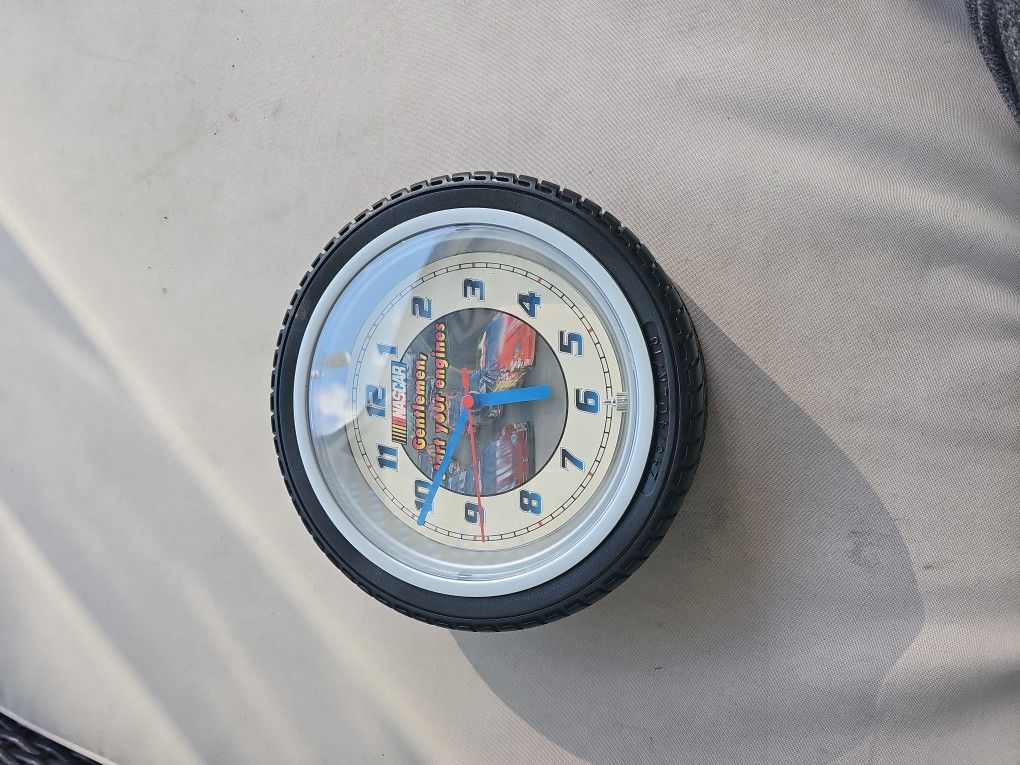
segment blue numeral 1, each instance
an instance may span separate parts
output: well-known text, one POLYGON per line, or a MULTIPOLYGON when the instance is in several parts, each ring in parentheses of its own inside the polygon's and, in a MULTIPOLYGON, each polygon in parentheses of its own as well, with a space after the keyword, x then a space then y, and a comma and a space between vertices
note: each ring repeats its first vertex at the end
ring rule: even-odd
POLYGON ((416 509, 420 511, 424 504, 425 499, 428 497, 430 490, 430 482, 419 479, 414 482, 414 492, 416 509))

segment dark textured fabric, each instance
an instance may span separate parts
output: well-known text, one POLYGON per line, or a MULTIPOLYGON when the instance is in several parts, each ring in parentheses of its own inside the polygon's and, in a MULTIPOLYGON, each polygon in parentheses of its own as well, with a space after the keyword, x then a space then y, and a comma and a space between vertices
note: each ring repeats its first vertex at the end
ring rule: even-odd
POLYGON ((5 765, 97 765, 94 761, 81 755, 0 713, 0 764, 5 765))
POLYGON ((1020 123, 1020 92, 1017 87, 1020 82, 1020 0, 968 0, 968 7, 971 23, 978 40, 981 52, 994 78, 998 88, 1016 120, 1020 123))

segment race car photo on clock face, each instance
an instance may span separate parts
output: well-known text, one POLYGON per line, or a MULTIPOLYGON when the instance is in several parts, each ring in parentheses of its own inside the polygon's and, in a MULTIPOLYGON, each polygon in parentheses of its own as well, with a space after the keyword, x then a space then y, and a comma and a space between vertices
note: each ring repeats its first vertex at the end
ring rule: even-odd
POLYGON ((698 462, 705 422, 704 371, 696 334, 679 294, 648 252, 616 219, 574 193, 521 175, 478 173, 432 179, 393 195, 357 218, 332 241, 303 281, 281 331, 273 372, 273 426, 282 470, 294 503, 321 547, 345 574, 381 601, 420 620, 458 629, 512 629, 546 623, 592 603, 629 576, 654 548, 676 514, 698 462))

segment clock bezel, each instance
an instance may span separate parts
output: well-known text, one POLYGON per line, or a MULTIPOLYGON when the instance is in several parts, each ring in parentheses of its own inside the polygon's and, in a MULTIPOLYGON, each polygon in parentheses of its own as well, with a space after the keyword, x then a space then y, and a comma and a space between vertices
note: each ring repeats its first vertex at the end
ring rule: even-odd
POLYGON ((312 263, 289 302, 276 342, 271 379, 270 409, 274 445, 285 486, 301 520, 321 552, 353 583, 383 604, 411 618, 442 627, 478 631, 522 629, 554 621, 588 607, 620 585, 649 557, 666 534, 695 478, 707 425, 707 381, 705 364, 691 314, 670 277, 639 239, 609 212, 576 192, 533 177, 505 172, 478 171, 439 176, 415 183, 384 197, 344 226, 312 263), (366 559, 339 532, 317 503, 299 458, 291 405, 298 348, 307 320, 325 285, 358 248, 386 229, 424 213, 456 207, 488 207, 511 210, 546 222, 579 242, 614 274, 639 319, 652 364, 655 390, 655 418, 652 444, 640 486, 616 527, 593 553, 563 575, 531 589, 500 596, 467 598, 426 590, 397 579, 366 559))
POLYGON ((396 224, 366 241, 330 279, 305 322, 293 377, 307 381, 318 337, 337 299, 362 269, 394 245, 423 232, 455 225, 487 225, 521 232, 545 242, 583 270, 595 288, 590 295, 601 310, 611 312, 636 358, 620 360, 629 378, 625 387, 632 399, 619 447, 627 452, 623 465, 614 471, 617 482, 600 500, 599 506, 590 513, 598 518, 562 538, 552 547, 541 548, 541 561, 518 573, 499 574, 500 570, 512 571, 511 565, 472 566, 473 578, 462 578, 465 566, 432 558, 429 563, 433 570, 448 569, 448 576, 436 575, 394 557, 368 538, 337 502, 321 473, 315 456, 308 424, 307 393, 304 385, 294 387, 291 402, 298 449, 306 479, 322 512, 343 536, 364 558, 390 575, 420 589, 458 597, 485 598, 529 590, 554 579, 577 565, 595 550, 617 524, 640 486, 651 446, 655 401, 651 362, 642 329, 625 294, 606 267, 574 239, 552 225, 519 212, 489 207, 457 207, 427 212, 396 224))

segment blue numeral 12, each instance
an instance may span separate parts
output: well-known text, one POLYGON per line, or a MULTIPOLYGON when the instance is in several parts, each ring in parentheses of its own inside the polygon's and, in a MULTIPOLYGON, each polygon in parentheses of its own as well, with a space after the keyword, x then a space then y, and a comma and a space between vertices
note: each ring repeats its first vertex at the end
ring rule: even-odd
POLYGON ((366 388, 366 409, 369 416, 380 417, 385 416, 386 393, 385 388, 369 384, 366 388))

